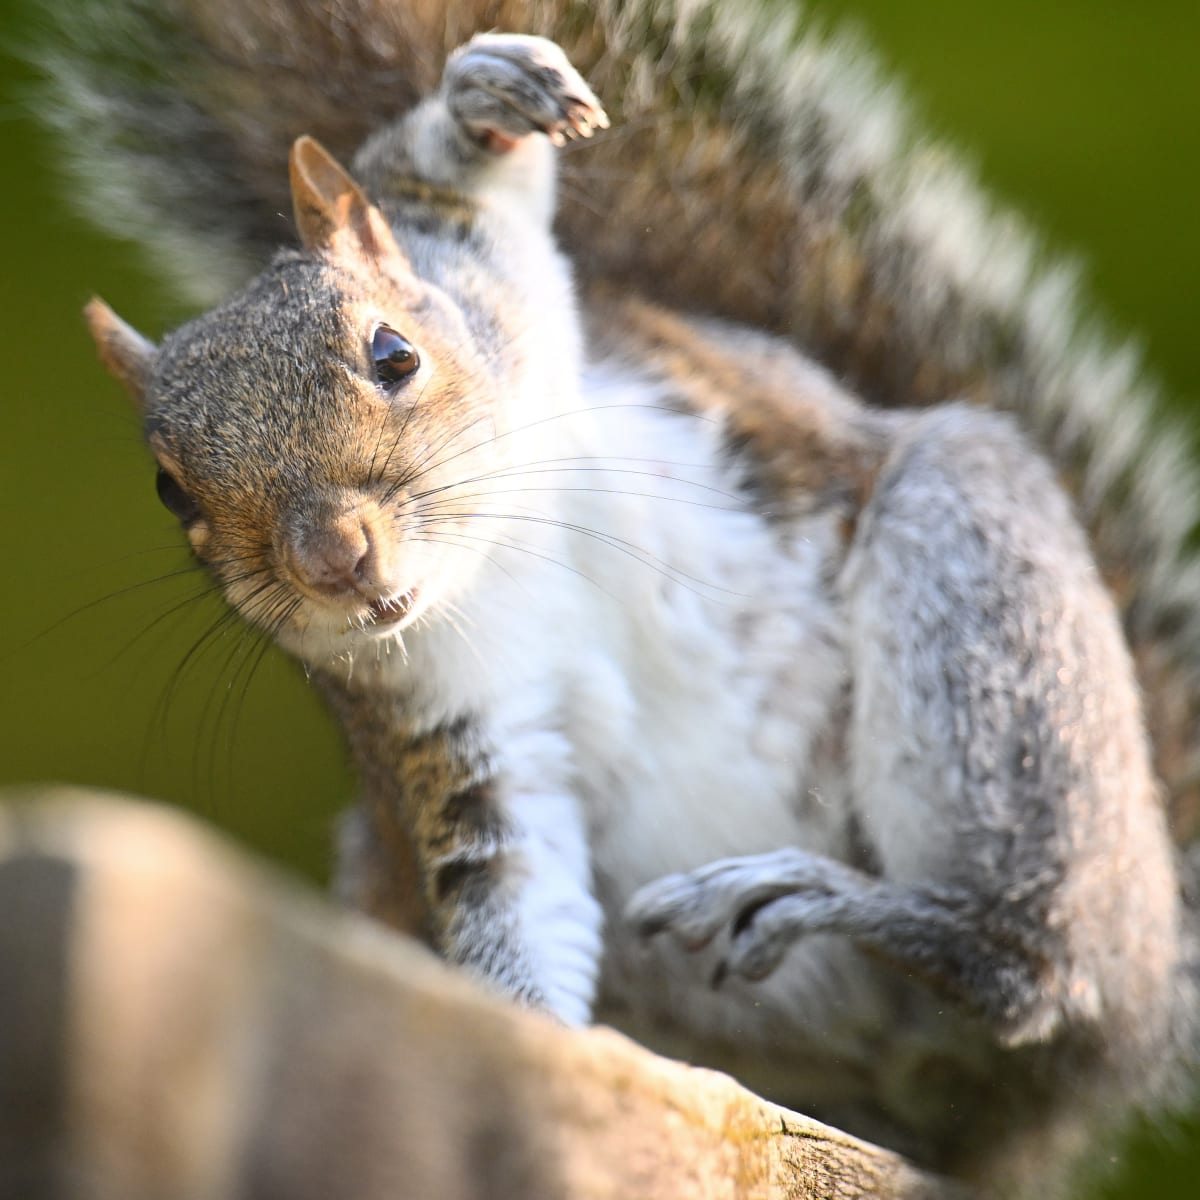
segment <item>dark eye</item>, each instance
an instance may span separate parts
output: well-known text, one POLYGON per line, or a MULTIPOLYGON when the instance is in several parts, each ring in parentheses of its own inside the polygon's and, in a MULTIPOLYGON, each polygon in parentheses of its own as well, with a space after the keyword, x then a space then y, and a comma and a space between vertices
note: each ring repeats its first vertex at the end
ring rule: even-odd
POLYGON ((163 468, 159 466, 156 478, 156 488, 159 499, 170 512, 186 526, 194 522, 199 515, 199 507, 193 499, 178 482, 173 475, 163 468))
POLYGON ((403 382, 419 368, 420 360, 415 347, 390 327, 380 324, 373 334, 371 348, 376 376, 379 382, 388 388, 403 382))

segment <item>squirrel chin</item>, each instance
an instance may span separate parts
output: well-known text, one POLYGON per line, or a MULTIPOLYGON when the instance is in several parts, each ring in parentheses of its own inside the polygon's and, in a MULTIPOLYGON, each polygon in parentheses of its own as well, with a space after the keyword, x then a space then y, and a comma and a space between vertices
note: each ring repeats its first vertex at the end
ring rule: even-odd
POLYGON ((411 614, 417 599, 416 588, 393 596, 372 601, 368 609, 370 623, 364 627, 368 633, 375 629, 381 632, 389 631, 405 622, 411 614))

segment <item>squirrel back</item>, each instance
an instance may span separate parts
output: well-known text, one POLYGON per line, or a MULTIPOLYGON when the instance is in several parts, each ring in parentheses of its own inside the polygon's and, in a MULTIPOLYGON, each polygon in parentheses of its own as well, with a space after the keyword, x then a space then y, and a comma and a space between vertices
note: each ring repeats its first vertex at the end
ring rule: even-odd
POLYGON ((1081 312, 1071 271, 1041 262, 1037 242, 1009 214, 994 212, 962 167, 913 132, 898 93, 860 49, 810 32, 792 6, 766 0, 745 4, 460 0, 448 8, 430 0, 289 0, 250 5, 224 0, 125 0, 121 9, 93 0, 63 16, 39 57, 53 79, 44 110, 65 140, 73 194, 86 215, 111 232, 139 241, 187 298, 209 304, 252 275, 289 236, 286 157, 293 138, 306 132, 346 159, 370 131, 408 109, 435 85, 447 52, 482 28, 518 29, 554 37, 591 81, 614 117, 614 132, 564 167, 559 230, 588 298, 616 288, 682 309, 744 322, 785 336, 872 402, 884 406, 931 404, 954 398, 1014 413, 1055 462, 1074 496, 1106 580, 1118 599, 1146 699, 1156 758, 1178 837, 1190 835, 1200 816, 1200 571, 1189 549, 1197 514, 1197 475, 1131 345, 1113 341, 1081 312))

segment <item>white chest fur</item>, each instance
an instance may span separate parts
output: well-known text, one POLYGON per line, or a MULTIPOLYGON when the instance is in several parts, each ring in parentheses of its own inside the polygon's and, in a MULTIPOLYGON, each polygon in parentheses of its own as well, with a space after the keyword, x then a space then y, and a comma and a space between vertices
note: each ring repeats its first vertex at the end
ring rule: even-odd
POLYGON ((654 393, 617 382, 592 389, 588 411, 561 420, 553 456, 539 444, 538 463, 559 462, 549 488, 544 465, 529 476, 530 491, 513 500, 516 530, 494 536, 487 575, 461 599, 458 630, 435 623, 412 640, 406 669, 422 679, 446 716, 463 707, 482 713, 503 746, 547 745, 530 737, 540 727, 562 739, 544 769, 569 771, 565 784, 583 805, 597 890, 611 917, 640 883, 725 856, 798 844, 829 851, 839 839, 845 816, 816 787, 811 768, 814 741, 828 728, 846 682, 840 616, 823 583, 838 542, 833 515, 815 515, 802 526, 773 526, 750 509, 722 452, 720 427, 713 421, 664 409, 654 393))

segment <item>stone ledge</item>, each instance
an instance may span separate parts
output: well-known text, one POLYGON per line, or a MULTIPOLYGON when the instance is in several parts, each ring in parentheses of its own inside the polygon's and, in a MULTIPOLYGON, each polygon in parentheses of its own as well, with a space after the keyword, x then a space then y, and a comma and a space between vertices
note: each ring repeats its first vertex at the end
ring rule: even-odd
POLYGON ((757 1200, 873 1197, 934 1200, 957 1192, 890 1153, 753 1096, 727 1077, 661 1059, 608 1029, 575 1031, 489 998, 417 945, 343 912, 251 860, 189 818, 153 805, 78 790, 45 788, 7 794, 0 820, 0 1197, 69 1197, 80 1200, 330 1200, 602 1200, 757 1200))

